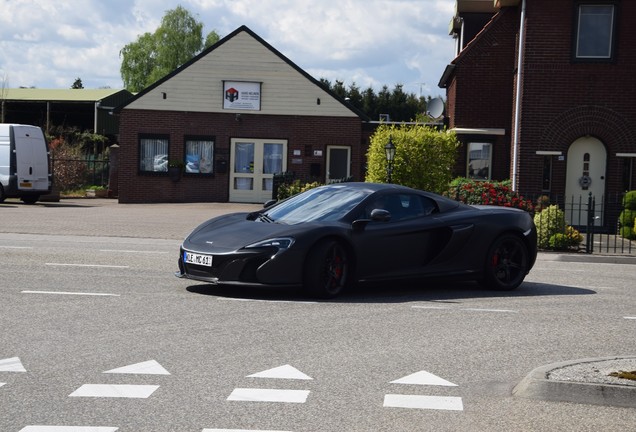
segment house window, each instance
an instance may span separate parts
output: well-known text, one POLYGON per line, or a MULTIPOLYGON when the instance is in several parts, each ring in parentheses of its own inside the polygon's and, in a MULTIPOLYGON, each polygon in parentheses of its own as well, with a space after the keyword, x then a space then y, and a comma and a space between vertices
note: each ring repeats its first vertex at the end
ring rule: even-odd
POLYGON ((492 143, 469 142, 468 147, 468 156, 467 177, 476 180, 489 180, 491 177, 491 153, 492 143))
POLYGON ((546 155, 543 157, 542 180, 542 192, 551 192, 552 172, 552 160, 553 162, 552 156, 546 155))
POLYGON ((622 175, 622 187, 623 191, 628 191, 632 190, 633 163, 634 157, 627 157, 623 158, 622 175))
POLYGON ((140 172, 168 172, 169 137, 165 135, 141 135, 139 138, 139 168, 140 172))
POLYGON ((614 54, 613 49, 615 26, 615 6, 611 4, 579 4, 577 11, 575 46, 575 57, 579 60, 611 60, 614 54))
POLYGON ((186 137, 185 142, 185 172, 195 174, 213 174, 214 147, 214 139, 205 137, 186 137))

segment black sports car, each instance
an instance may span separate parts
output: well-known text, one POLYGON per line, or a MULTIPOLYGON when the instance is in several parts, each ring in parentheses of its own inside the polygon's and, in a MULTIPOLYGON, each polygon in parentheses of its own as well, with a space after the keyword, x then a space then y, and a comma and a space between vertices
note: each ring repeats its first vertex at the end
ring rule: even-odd
POLYGON ((215 284, 262 286, 301 286, 314 296, 326 298, 337 296, 347 286, 360 282, 457 276, 478 281, 488 288, 511 291, 520 285, 536 260, 536 229, 530 215, 522 210, 492 206, 469 206, 435 194, 396 185, 365 183, 339 183, 312 189, 252 213, 235 213, 214 218, 197 227, 184 241, 181 247, 177 276, 215 284))

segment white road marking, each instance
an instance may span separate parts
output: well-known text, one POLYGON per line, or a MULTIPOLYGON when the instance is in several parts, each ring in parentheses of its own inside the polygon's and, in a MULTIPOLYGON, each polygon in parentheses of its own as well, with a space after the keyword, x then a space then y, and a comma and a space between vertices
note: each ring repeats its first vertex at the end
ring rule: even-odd
POLYGON ((33 249, 33 247, 17 246, 0 246, 0 249, 33 249))
POLYGON ((118 427, 104 427, 82 426, 27 426, 18 432, 114 432, 118 430, 118 427))
POLYGON ((307 380, 312 380, 312 378, 293 367, 289 365, 282 366, 271 369, 261 372, 246 376, 248 377, 261 378, 288 379, 307 380))
POLYGON ((632 320, 636 320, 636 316, 633 317, 627 316, 623 318, 625 319, 632 320))
POLYGON ((25 290, 20 293, 31 294, 43 294, 64 295, 68 295, 91 296, 112 296, 116 297, 120 296, 119 294, 101 293, 93 293, 71 292, 67 292, 45 291, 37 291, 25 290))
POLYGON ((132 250, 125 250, 105 249, 101 249, 100 252, 105 252, 124 253, 145 254, 169 254, 169 252, 165 251, 154 251, 132 250))
POLYGON ((268 402, 299 403, 305 403, 309 395, 310 391, 306 390, 292 390, 270 389, 242 388, 235 388, 227 400, 231 401, 268 402))
POLYGON ((452 383, 433 374, 426 371, 420 371, 391 382, 397 384, 429 385, 442 386, 457 386, 457 384, 452 383))
POLYGON ((412 308, 419 309, 449 310, 469 311, 476 312, 484 312, 507 313, 518 313, 518 310, 497 309, 477 308, 461 308, 446 306, 433 306, 417 305, 413 305, 412 308))
POLYGON ((0 372, 26 372, 26 370, 17 356, 12 358, 2 359, 0 361, 0 372))
POLYGON ((6 383, 4 383, 0 382, 0 387, 4 386, 6 383))
POLYGON ((156 385, 121 385, 99 384, 85 384, 69 395, 69 397, 100 397, 123 398, 147 398, 160 387, 156 385))
POLYGON ((266 300, 254 299, 234 298, 218 297, 217 300, 229 301, 248 302, 252 302, 275 303, 282 303, 303 304, 318 304, 318 302, 306 301, 281 300, 266 300))
POLYGON ((233 429, 211 429, 207 428, 202 430, 202 432, 291 432, 289 431, 283 431, 265 430, 261 430, 233 429))
POLYGON ((82 267, 103 268, 129 268, 129 266, 113 265, 88 264, 65 263, 45 263, 45 265, 50 266, 56 266, 77 267, 82 267))
POLYGON ((170 375, 170 373, 164 368, 155 360, 149 360, 151 361, 142 362, 110 370, 104 372, 102 373, 125 374, 143 374, 166 375, 170 375))
POLYGON ((413 395, 406 395, 386 394, 384 401, 384 407, 406 408, 421 409, 447 410, 462 411, 463 407, 462 399, 458 397, 427 396, 413 395))

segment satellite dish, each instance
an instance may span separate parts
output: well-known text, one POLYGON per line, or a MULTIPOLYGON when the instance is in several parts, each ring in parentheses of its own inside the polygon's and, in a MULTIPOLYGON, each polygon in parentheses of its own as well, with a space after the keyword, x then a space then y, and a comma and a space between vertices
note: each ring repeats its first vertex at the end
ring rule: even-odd
POLYGON ((436 119, 440 118, 443 114, 444 110, 444 101, 440 98, 435 98, 430 100, 427 106, 427 112, 432 118, 436 119))

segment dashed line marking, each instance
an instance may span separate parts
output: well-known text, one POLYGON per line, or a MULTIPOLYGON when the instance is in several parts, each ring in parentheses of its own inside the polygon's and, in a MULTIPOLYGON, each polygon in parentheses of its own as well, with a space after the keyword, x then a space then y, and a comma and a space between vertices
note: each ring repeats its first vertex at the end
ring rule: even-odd
POLYGON ((20 293, 31 294, 42 294, 63 295, 67 295, 90 296, 108 296, 119 297, 119 294, 101 293, 92 293, 72 292, 50 291, 39 291, 25 290, 20 293))
POLYGON ((310 391, 306 390, 290 390, 272 389, 250 388, 235 388, 227 400, 230 401, 268 402, 297 403, 305 403, 309 395, 310 391))
POLYGON ((115 265, 109 265, 91 264, 87 264, 67 263, 45 263, 46 266, 52 266, 75 267, 81 267, 104 268, 129 268, 129 266, 115 265))
POLYGON ((114 427, 104 427, 82 426, 27 426, 22 429, 18 432, 115 432, 120 428, 114 427))
POLYGON ((624 319, 632 320, 636 320, 636 316, 628 316, 624 317, 624 319))
POLYGON ((169 252, 165 251, 151 251, 131 250, 123 250, 105 249, 101 249, 100 252, 104 252, 123 253, 146 254, 169 254, 169 252))
POLYGON ((238 298, 234 298, 218 297, 217 300, 222 301, 228 301, 247 302, 251 302, 274 303, 280 303, 301 304, 318 304, 318 302, 306 301, 281 300, 262 300, 258 299, 238 298))
POLYGON ((384 401, 384 407, 419 409, 447 410, 462 411, 463 409, 463 403, 460 397, 425 396, 415 395, 408 395, 386 394, 384 401))
POLYGON ((121 385, 99 384, 84 384, 68 396, 73 397, 92 397, 127 398, 147 398, 160 387, 156 385, 121 385))
POLYGON ((422 309, 445 310, 456 310, 461 311, 482 312, 505 313, 518 313, 518 310, 499 309, 477 308, 460 308, 444 306, 433 306, 417 305, 413 305, 412 308, 417 309, 422 309))
POLYGON ((27 426, 22 429, 18 432, 114 432, 118 430, 118 427, 104 427, 82 426, 27 426))
POLYGON ((0 372, 26 372, 26 370, 20 361, 19 357, 12 357, 14 358, 0 359, 0 372))

